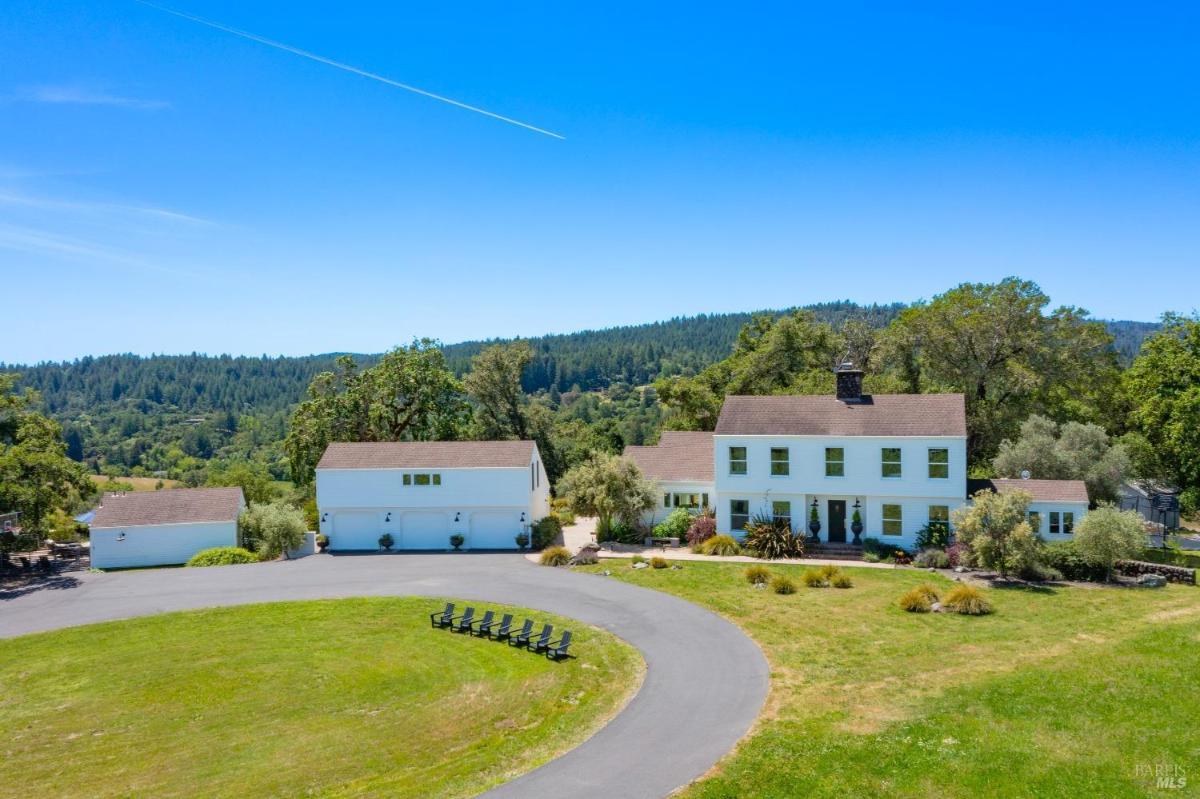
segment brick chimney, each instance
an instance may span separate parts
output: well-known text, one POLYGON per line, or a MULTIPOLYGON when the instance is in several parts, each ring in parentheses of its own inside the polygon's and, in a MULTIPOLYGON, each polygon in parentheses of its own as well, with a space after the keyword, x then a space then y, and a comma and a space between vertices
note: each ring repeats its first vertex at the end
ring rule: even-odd
POLYGON ((862 402, 862 391, 863 371, 854 367, 853 363, 848 361, 841 364, 835 369, 836 383, 836 398, 845 402, 862 402))

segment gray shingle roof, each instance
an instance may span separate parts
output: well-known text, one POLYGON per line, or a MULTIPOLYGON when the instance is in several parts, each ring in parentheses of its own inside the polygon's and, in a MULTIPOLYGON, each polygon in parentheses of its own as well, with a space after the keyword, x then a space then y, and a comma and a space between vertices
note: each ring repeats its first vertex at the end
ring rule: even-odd
POLYGON ((486 468, 527 467, 532 459, 535 443, 531 441, 441 441, 437 442, 374 442, 330 443, 316 468, 321 469, 443 468, 486 468))
POLYGON ((1034 501, 1051 502, 1087 503, 1089 499, 1085 482, 1081 480, 1007 479, 997 478, 993 479, 968 479, 968 495, 973 496, 980 491, 992 490, 998 493, 1009 493, 1017 491, 1023 491, 1033 496, 1034 501))
POLYGON ((726 396, 715 430, 716 435, 802 435, 837 436, 967 436, 964 396, 960 394, 893 394, 887 395, 864 396, 861 402, 845 402, 828 395, 726 396))
POLYGON ((714 456, 713 434, 708 432, 676 431, 664 431, 657 446, 628 446, 623 453, 631 459, 648 478, 661 481, 679 481, 712 482, 714 478, 713 460, 714 456))
POLYGON ((89 526, 95 528, 133 527, 149 525, 236 521, 242 505, 242 489, 237 487, 226 488, 165 489, 151 492, 133 492, 122 495, 105 495, 89 526))

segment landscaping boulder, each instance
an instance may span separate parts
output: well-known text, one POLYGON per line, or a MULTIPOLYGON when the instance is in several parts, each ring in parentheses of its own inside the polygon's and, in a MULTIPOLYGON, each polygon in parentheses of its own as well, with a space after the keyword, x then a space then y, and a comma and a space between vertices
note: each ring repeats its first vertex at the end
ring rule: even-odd
POLYGON ((1153 574, 1149 573, 1140 575, 1137 580, 1137 585, 1141 587, 1161 588, 1166 586, 1168 581, 1165 577, 1159 574, 1153 574))
POLYGON ((632 566, 633 569, 643 569, 648 568, 649 563, 643 562, 639 562, 637 563, 633 563, 632 566))

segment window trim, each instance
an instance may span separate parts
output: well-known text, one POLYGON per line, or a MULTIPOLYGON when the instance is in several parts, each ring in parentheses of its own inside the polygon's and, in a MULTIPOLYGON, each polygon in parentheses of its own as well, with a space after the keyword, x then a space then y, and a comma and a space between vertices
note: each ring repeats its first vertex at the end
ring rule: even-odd
POLYGON ((750 505, 749 500, 743 499, 730 499, 730 527, 731 531, 744 530, 750 519, 749 514, 750 505), (744 513, 735 512, 734 507, 734 503, 740 503, 745 509, 744 513), (741 517, 743 521, 741 526, 737 526, 734 521, 741 517))
POLYGON ((927 450, 927 473, 928 479, 935 480, 948 480, 950 476, 950 455, 948 447, 929 447, 927 450), (933 452, 941 452, 945 453, 945 462, 935 462, 933 459, 933 452), (937 476, 933 474, 935 468, 945 469, 945 474, 941 476, 937 476))
POLYGON ((729 467, 728 471, 730 476, 748 476, 748 448, 744 446, 729 445, 728 450, 729 467), (738 458, 734 458, 734 450, 741 450, 742 457, 738 458), (735 470, 735 464, 741 464, 741 471, 735 470))
POLYGON ((770 447, 770 476, 775 477, 785 477, 790 476, 790 447, 770 447), (776 460, 776 453, 783 453, 783 460, 776 460), (782 466, 783 472, 776 471, 778 466, 782 466))
POLYGON ((825 478, 830 479, 845 479, 845 447, 825 447, 825 462, 824 464, 825 478), (830 466, 837 464, 840 468, 840 474, 830 474, 830 466), (840 451, 840 458, 836 460, 831 459, 830 453, 835 450, 840 451))
POLYGON ((901 447, 881 447, 880 461, 881 465, 881 479, 889 480, 902 479, 903 475, 903 455, 901 447), (894 461, 887 460, 885 454, 891 449, 897 453, 897 459, 894 461), (886 473, 888 466, 895 466, 899 468, 896 474, 890 475, 886 473))
POLYGON ((1057 535, 1061 533, 1061 513, 1056 510, 1048 511, 1048 534, 1057 535))
POLYGON ((902 504, 896 503, 881 503, 881 535, 891 537, 899 537, 903 536, 903 508, 902 504), (888 524, 895 523, 898 527, 898 532, 888 532, 888 524), (889 507, 895 509, 896 516, 889 516, 888 511, 889 507))

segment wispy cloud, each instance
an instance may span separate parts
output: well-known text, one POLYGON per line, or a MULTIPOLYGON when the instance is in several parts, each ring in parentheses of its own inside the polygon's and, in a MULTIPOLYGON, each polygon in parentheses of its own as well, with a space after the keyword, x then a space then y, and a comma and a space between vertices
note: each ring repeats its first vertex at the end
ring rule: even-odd
POLYGON ((37 255, 65 257, 98 265, 115 266, 138 271, 161 273, 190 277, 198 277, 195 273, 175 269, 150 262, 116 249, 84 240, 67 237, 36 229, 0 224, 0 248, 37 255))
POLYGON ((65 85, 43 85, 23 88, 17 92, 17 99, 32 102, 50 104, 66 104, 117 107, 144 110, 156 110, 170 107, 169 103, 163 101, 142 99, 114 94, 104 91, 79 86, 65 85))
POLYGON ((0 204, 13 205, 42 210, 90 214, 119 214, 150 218, 191 225, 210 225, 215 224, 209 220, 168 209, 146 206, 130 205, 118 203, 66 200, 34 196, 18 192, 0 189, 0 204))

